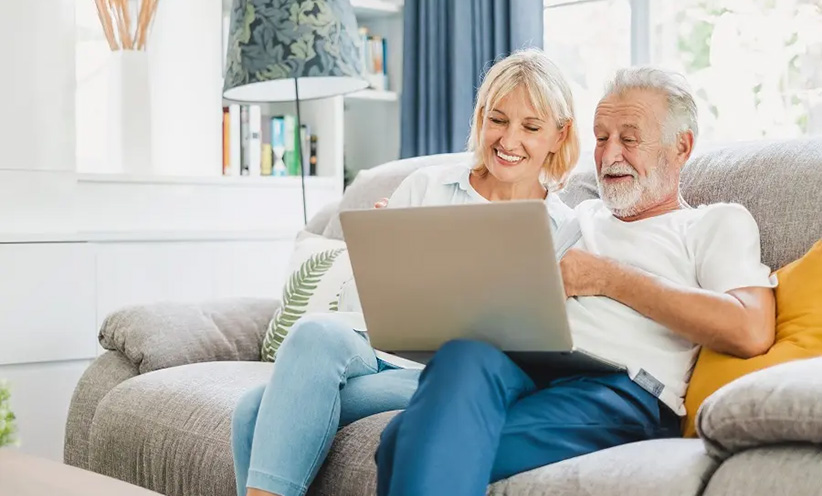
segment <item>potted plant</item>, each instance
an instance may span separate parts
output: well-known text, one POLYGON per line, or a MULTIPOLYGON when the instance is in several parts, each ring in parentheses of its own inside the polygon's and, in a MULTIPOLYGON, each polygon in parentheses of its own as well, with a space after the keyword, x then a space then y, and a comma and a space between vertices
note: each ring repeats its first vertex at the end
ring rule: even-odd
POLYGON ((11 411, 9 404, 10 392, 7 384, 0 382, 0 448, 7 445, 16 444, 15 433, 16 435, 15 416, 11 411))

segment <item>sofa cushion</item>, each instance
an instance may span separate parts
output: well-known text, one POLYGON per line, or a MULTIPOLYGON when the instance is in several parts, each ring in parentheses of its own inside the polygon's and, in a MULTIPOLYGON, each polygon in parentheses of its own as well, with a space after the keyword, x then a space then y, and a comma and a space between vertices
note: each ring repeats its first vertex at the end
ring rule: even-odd
MULTIPOLYGON (((763 263, 775 270, 800 257, 822 236, 822 217, 819 213, 819 206, 822 202, 822 137, 803 139, 738 143, 720 147, 707 148, 693 156, 683 169, 681 183, 683 196, 688 203, 695 206, 720 202, 733 202, 742 204, 749 210, 758 223, 760 230, 763 263)), ((559 194, 561 199, 572 207, 587 199, 598 197, 594 170, 588 168, 570 176, 566 189, 559 194)))
POLYGON ((274 364, 257 362, 210 362, 169 368, 141 375, 125 381, 110 391, 99 404, 89 433, 89 470, 120 479, 171 496, 227 496, 236 494, 230 438, 232 412, 240 397, 249 389, 267 382, 274 364))
POLYGON ((317 213, 313 215, 304 228, 305 231, 314 234, 322 235, 331 218, 339 211, 340 201, 334 201, 323 206, 317 213))
POLYGON ((726 458, 737 452, 757 446, 781 443, 822 443, 822 358, 812 358, 779 365, 755 372, 724 386, 706 400, 697 415, 697 431, 703 439, 709 453, 718 458, 726 458))
POLYGON ((354 278, 345 242, 330 239, 304 231, 299 234, 289 264, 289 275, 282 290, 281 302, 269 324, 264 337, 260 354, 263 361, 274 362, 277 351, 294 324, 304 315, 334 312, 338 310, 341 291, 344 285, 354 278))
POLYGON ((685 199, 693 205, 721 202, 736 202, 745 206, 756 220, 760 228, 763 263, 775 270, 800 257, 822 236, 822 216, 818 213, 822 200, 822 137, 802 139, 740 143, 711 150, 694 157, 686 166, 682 175, 682 189, 685 199))
MULTIPOLYGON (((716 462, 708 456, 698 440, 668 439, 629 444, 561 462, 517 475, 489 486, 488 493, 492 495, 531 496, 554 494, 566 496, 607 494, 615 496, 672 495, 690 496, 699 494, 716 466, 716 462)), ((376 487, 376 468, 374 457, 383 428, 397 412, 387 412, 355 422, 343 429, 336 438, 326 461, 310 491, 310 496, 357 496, 374 495, 376 487)))
POLYGON ((227 298, 214 301, 188 304, 168 302, 127 307, 113 313, 106 318, 99 333, 100 344, 107 350, 118 351, 127 357, 142 373, 192 363, 221 360, 259 360, 263 335, 272 316, 280 303, 276 300, 249 298, 227 298))
POLYGON ((787 495, 792 496, 819 496, 822 477, 822 451, 819 447, 806 445, 782 445, 752 449, 739 453, 724 461, 711 478, 704 492, 704 496, 726 496, 730 495, 763 496, 787 495))
MULTIPOLYGON (((404 179, 411 173, 420 168, 433 165, 440 165, 460 162, 470 157, 470 153, 450 153, 412 158, 388 163, 372 169, 367 169, 360 171, 344 195, 339 207, 339 211, 373 208, 374 203, 380 199, 389 197, 404 179)), ((323 233, 325 237, 336 239, 344 239, 338 213, 332 216, 323 233)))
POLYGON ((776 288, 776 342, 767 353, 748 359, 742 359, 703 348, 697 360, 685 399, 687 412, 685 436, 695 436, 694 420, 699 407, 708 396, 724 385, 751 372, 792 360, 822 356, 822 262, 822 239, 805 255, 776 272, 779 284, 776 288))

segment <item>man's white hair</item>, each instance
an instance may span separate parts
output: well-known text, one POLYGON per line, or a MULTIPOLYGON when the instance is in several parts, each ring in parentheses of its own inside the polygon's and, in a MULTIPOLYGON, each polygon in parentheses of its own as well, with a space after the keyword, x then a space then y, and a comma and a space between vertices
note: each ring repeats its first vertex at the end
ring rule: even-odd
POLYGON ((662 131, 663 142, 668 145, 673 144, 680 133, 691 130, 695 141, 698 134, 697 107, 689 86, 684 77, 680 74, 653 67, 646 66, 620 69, 606 87, 604 99, 612 95, 621 95, 628 91, 635 89, 660 91, 666 96, 668 105, 667 118, 662 131))

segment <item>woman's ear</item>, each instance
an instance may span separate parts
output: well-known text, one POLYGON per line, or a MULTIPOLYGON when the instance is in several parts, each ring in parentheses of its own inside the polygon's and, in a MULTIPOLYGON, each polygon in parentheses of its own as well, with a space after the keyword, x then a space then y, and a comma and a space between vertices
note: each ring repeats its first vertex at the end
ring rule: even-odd
POLYGON ((569 133, 570 128, 573 124, 573 120, 569 120, 559 128, 557 137, 555 142, 551 148, 551 153, 557 153, 567 138, 569 133))

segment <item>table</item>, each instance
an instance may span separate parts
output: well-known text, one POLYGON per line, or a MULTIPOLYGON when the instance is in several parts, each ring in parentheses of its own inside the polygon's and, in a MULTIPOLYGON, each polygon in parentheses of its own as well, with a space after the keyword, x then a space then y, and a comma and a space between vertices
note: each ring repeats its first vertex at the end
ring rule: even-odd
POLYGON ((49 496, 58 494, 64 496, 163 496, 157 493, 108 477, 78 468, 25 454, 13 449, 0 449, 0 496, 49 496))

